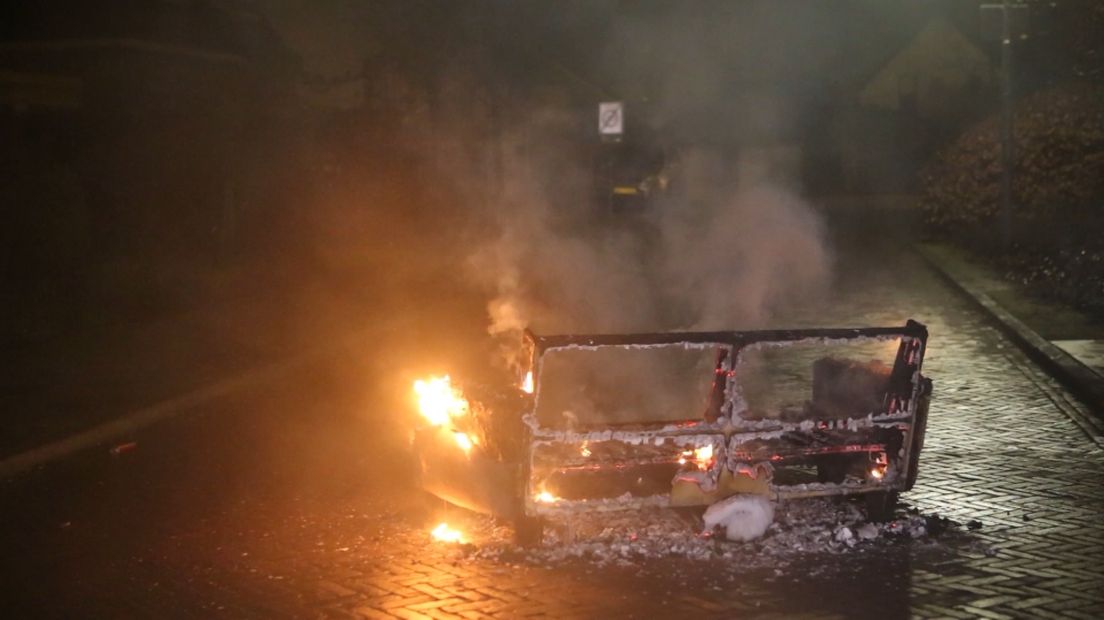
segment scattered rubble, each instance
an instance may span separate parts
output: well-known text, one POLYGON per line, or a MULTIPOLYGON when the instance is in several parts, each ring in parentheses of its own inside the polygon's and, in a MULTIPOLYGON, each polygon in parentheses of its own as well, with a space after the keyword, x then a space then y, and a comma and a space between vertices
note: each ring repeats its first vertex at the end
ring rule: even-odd
MULTIPOLYGON (((686 509, 603 513, 580 513, 548 524, 542 546, 538 548, 520 548, 511 543, 512 530, 509 525, 484 517, 474 517, 468 529, 473 544, 461 550, 467 558, 547 566, 584 561, 600 566, 639 566, 645 561, 667 558, 720 562, 736 569, 776 568, 805 555, 853 553, 908 541, 936 544, 939 536, 949 540, 951 534, 965 534, 965 527, 937 514, 924 515, 912 508, 887 523, 870 523, 855 502, 816 498, 779 503, 774 509, 774 518, 760 538, 735 543, 713 533, 714 526, 725 525, 716 513, 706 521, 701 510, 686 509)), ((992 550, 982 549, 988 556, 992 550)))

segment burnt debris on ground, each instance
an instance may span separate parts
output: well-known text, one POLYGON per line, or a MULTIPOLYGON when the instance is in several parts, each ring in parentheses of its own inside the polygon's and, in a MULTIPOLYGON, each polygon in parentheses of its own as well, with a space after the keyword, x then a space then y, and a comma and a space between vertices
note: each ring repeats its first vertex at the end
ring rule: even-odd
POLYGON ((512 544, 510 525, 471 512, 453 517, 466 534, 467 543, 456 547, 458 559, 551 567, 582 562, 598 566, 639 567, 652 560, 677 559, 722 565, 734 572, 782 568, 813 555, 840 555, 869 552, 907 543, 937 551, 992 555, 995 551, 971 534, 981 523, 971 523, 968 527, 938 514, 924 514, 913 508, 899 510, 895 518, 883 523, 870 522, 855 502, 826 498, 782 502, 775 507, 775 519, 761 538, 747 542, 726 541, 723 527, 714 531, 704 530, 700 511, 672 510, 629 511, 610 513, 578 513, 567 520, 549 521, 541 547, 525 548, 512 544))

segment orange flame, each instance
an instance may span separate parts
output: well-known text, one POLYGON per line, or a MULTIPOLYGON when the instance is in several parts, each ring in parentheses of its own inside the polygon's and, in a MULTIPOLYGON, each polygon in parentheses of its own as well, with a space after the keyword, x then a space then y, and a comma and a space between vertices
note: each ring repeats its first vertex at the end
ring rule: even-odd
POLYGON ((888 457, 883 451, 874 458, 872 467, 870 470, 870 476, 875 480, 882 480, 885 476, 888 466, 888 457))
POLYGON ((419 412, 434 426, 441 426, 448 423, 451 418, 464 416, 468 412, 469 404, 458 389, 452 387, 449 376, 432 377, 426 380, 415 380, 413 388, 418 398, 419 412))
POLYGON ((549 492, 545 490, 540 490, 534 497, 535 501, 542 503, 547 503, 549 504, 558 502, 560 498, 558 498, 549 492))
POLYGON ((441 542, 452 543, 464 543, 462 532, 449 527, 446 522, 442 522, 431 531, 431 535, 433 539, 441 542))
POLYGON ((682 466, 692 461, 698 469, 706 470, 713 464, 713 453, 714 449, 712 443, 692 450, 687 449, 681 452, 678 462, 682 466))
POLYGON ((454 432, 453 435, 457 445, 466 455, 470 453, 475 443, 472 438, 465 433, 461 432, 454 432))
POLYGON ((525 392, 531 394, 534 392, 534 383, 533 374, 531 370, 526 373, 526 374, 522 382, 520 389, 525 392))
POLYGON ((588 458, 592 455, 592 451, 588 448, 588 442, 584 442, 580 449, 580 453, 584 458, 588 458))

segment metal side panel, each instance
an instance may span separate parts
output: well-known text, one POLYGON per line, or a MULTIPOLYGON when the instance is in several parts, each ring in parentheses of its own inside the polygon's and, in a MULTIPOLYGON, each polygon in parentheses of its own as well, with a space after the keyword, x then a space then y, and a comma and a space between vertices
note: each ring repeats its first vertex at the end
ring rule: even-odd
POLYGON ((478 512, 512 519, 520 513, 519 483, 519 466, 489 458, 480 451, 477 445, 467 454, 455 444, 450 431, 438 428, 420 430, 415 436, 414 448, 419 458, 421 472, 421 485, 424 490, 452 504, 478 512))

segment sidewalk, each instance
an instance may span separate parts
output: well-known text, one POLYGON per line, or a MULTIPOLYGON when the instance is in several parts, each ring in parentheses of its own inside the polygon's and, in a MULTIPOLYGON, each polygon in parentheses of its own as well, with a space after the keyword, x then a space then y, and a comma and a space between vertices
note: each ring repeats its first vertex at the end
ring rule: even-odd
POLYGON ((1098 437, 1104 433, 1104 323, 1074 309, 1032 298, 1026 290, 996 273, 972 257, 968 252, 945 244, 927 243, 916 245, 917 251, 944 277, 979 306, 1032 358, 1082 399, 1092 409, 1093 417, 1079 421, 1086 430, 1098 437))

